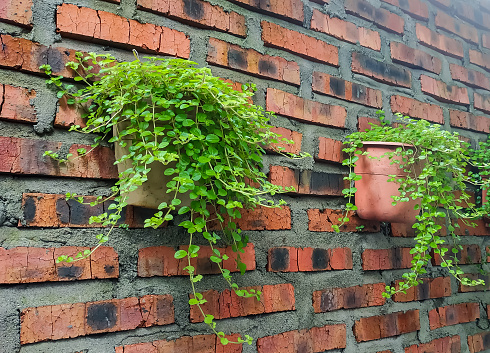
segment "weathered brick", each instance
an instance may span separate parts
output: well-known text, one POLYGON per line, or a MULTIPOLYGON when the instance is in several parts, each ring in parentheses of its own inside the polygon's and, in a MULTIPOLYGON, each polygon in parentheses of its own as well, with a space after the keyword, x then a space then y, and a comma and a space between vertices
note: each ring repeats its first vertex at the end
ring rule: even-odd
POLYGON ((313 74, 313 83, 312 88, 314 92, 331 96, 369 106, 377 108, 382 108, 382 96, 381 91, 374 89, 355 83, 343 80, 343 79, 320 72, 315 71, 313 74))
MULTIPOLYGON (((233 220, 239 229, 246 230, 282 230, 291 229, 291 211, 289 207, 285 206, 279 208, 258 207, 254 210, 246 209, 241 209, 241 218, 233 220)), ((225 225, 226 223, 226 216, 225 218, 225 225)))
POLYGON ((481 219, 476 219, 471 222, 475 225, 474 227, 466 224, 459 218, 457 222, 458 226, 454 231, 456 235, 465 236, 490 236, 490 229, 486 226, 486 222, 481 219))
MULTIPOLYGON (((472 245, 459 245, 463 248, 459 250, 457 254, 455 254, 457 259, 458 259, 460 264, 476 264, 481 263, 481 259, 482 260, 480 247, 474 244, 472 245)), ((438 254, 433 254, 432 261, 433 266, 440 266, 442 262, 442 257, 438 254)), ((451 259, 455 256, 450 250, 454 247, 448 246, 449 252, 445 255, 445 259, 451 258, 451 259)))
POLYGON ((354 334, 357 342, 361 342, 375 340, 383 338, 397 336, 402 334, 420 330, 419 314, 419 310, 413 310, 405 312, 398 312, 385 315, 368 317, 355 321, 354 328, 354 334))
POLYGON ((0 67, 4 68, 21 70, 29 72, 40 73, 39 67, 44 64, 51 65, 54 75, 61 75, 65 77, 73 77, 73 72, 64 66, 67 62, 76 60, 75 55, 75 51, 59 47, 50 47, 44 46, 26 39, 13 37, 9 35, 0 34, 0 41, 2 44, 0 47, 0 67))
POLYGON ((463 1, 454 2, 454 13, 458 14, 458 17, 465 19, 471 23, 481 28, 490 29, 490 25, 486 19, 478 6, 473 6, 473 3, 468 3, 463 1))
POLYGON ((177 56, 183 58, 189 58, 190 52, 190 41, 184 33, 168 28, 151 24, 142 24, 136 21, 129 19, 104 11, 98 11, 69 4, 63 4, 57 8, 57 29, 62 36, 72 37, 78 39, 98 40, 111 43, 112 45, 116 44, 139 48, 146 51, 161 54, 165 54, 177 56))
MULTIPOLYGON (((281 152, 285 152, 290 153, 299 154, 301 151, 302 140, 303 134, 295 131, 280 127, 272 127, 271 131, 280 135, 281 135, 280 139, 285 139, 295 142, 291 144, 280 142, 274 145, 274 150, 278 147, 282 147, 281 152)), ((266 146, 266 149, 269 150, 271 146, 266 146)))
POLYGON ((345 41, 355 44, 359 43, 362 46, 379 51, 381 48, 381 41, 379 33, 363 27, 359 27, 352 23, 335 17, 331 17, 315 9, 314 8, 311 23, 311 29, 322 32, 339 39, 345 41))
POLYGON ((452 0, 429 0, 429 1, 437 6, 441 7, 442 8, 447 9, 451 7, 452 5, 452 0))
POLYGON ((140 298, 135 297, 94 302, 56 305, 24 309, 21 313, 21 324, 20 343, 24 344, 83 336, 98 333, 131 330, 140 327, 148 327, 158 325, 167 325, 174 322, 174 315, 173 298, 169 295, 147 295, 140 298))
MULTIPOLYGON (((22 174, 29 175, 29 174, 71 177, 107 179, 113 179, 117 178, 117 171, 114 165, 114 153, 110 148, 102 147, 98 147, 82 158, 76 159, 71 162, 61 164, 47 157, 43 157, 43 153, 48 150, 55 151, 59 150, 63 144, 60 142, 54 142, 42 140, 0 136, 0 173, 22 174)), ((75 158, 78 154, 76 149, 85 148, 88 152, 92 147, 84 145, 72 145, 69 149, 69 153, 72 153, 75 158)))
POLYGON ((322 271, 339 270, 352 269, 352 254, 350 248, 339 248, 331 249, 309 248, 277 247, 269 249, 268 258, 268 271, 277 272, 299 272, 322 271))
POLYGON ((270 78, 275 80, 287 82, 296 85, 300 85, 300 77, 298 64, 292 61, 288 61, 280 57, 276 57, 267 55, 263 55, 252 49, 245 49, 240 47, 214 38, 210 38, 207 60, 210 63, 249 73, 257 76, 270 78))
POLYGON ((342 309, 349 309, 384 305, 386 300, 386 299, 381 296, 385 289, 385 283, 376 283, 344 288, 334 288, 321 290, 313 292, 313 305, 315 313, 327 312, 342 309))
POLYGON ((357 128, 358 131, 363 132, 369 130, 371 130, 373 125, 375 126, 379 126, 381 125, 381 121, 377 118, 365 117, 358 117, 357 128))
MULTIPOLYGON (((139 343, 115 347, 117 353, 159 353, 163 352, 170 353, 242 353, 242 344, 231 344, 224 346, 221 344, 218 337, 214 335, 196 335, 194 336, 184 336, 174 340, 159 340, 151 342, 139 343)), ((234 334, 225 336, 232 341, 236 341, 238 335, 234 334)))
POLYGON ((429 317, 430 329, 433 330, 439 328, 458 324, 465 323, 477 320, 480 316, 479 303, 460 303, 462 304, 451 305, 434 309, 429 311, 429 317))
POLYGON ((460 336, 454 335, 456 336, 446 337, 435 339, 427 343, 415 344, 405 348, 405 353, 422 353, 426 352, 449 353, 461 353, 461 341, 460 336))
POLYGON ((479 39, 477 30, 472 26, 467 25, 460 20, 442 11, 437 11, 435 19, 435 23, 437 28, 441 28, 455 34, 472 43, 478 44, 479 39))
POLYGON ((416 25, 416 31, 417 37, 421 44, 440 52, 444 54, 458 59, 462 59, 464 55, 463 51, 463 47, 461 42, 455 39, 437 33, 422 25, 418 23, 416 25))
POLYGON ((36 91, 9 85, 0 85, 0 119, 31 123, 37 122, 37 113, 33 105, 31 100, 36 97, 36 91))
MULTIPOLYGON (((91 224, 89 222, 90 217, 99 215, 105 212, 109 212, 110 201, 92 207, 86 204, 81 204, 74 200, 66 200, 65 195, 57 194, 29 193, 24 193, 22 201, 23 221, 19 222, 19 226, 30 227, 56 228, 61 227, 81 228, 94 227, 100 227, 100 224, 95 223, 91 224)), ((122 212, 121 222, 125 223, 131 228, 143 228, 145 219, 154 214, 155 210, 152 210, 134 206, 127 206, 122 212)), ((83 196, 85 202, 92 202, 97 199, 92 196, 83 196)))
MULTIPOLYGON (((169 276, 185 276, 189 273, 183 268, 188 265, 187 258, 181 259, 174 259, 175 250, 173 247, 159 246, 139 249, 138 262, 138 277, 169 276)), ((192 259, 193 264, 196 268, 196 273, 201 274, 213 274, 220 273, 219 267, 208 258, 213 254, 210 246, 201 246, 199 253, 200 257, 192 259)), ((240 253, 240 260, 245 264, 248 271, 256 269, 254 244, 248 244, 244 249, 244 253, 240 253)), ((226 254, 229 258, 228 260, 223 260, 222 265, 224 269, 228 269, 232 272, 238 272, 236 264, 237 254, 233 252, 231 247, 225 248, 217 248, 222 254, 226 254)), ((185 245, 178 248, 185 251, 185 245)))
POLYGON ((391 52, 391 56, 394 62, 403 64, 409 67, 418 68, 439 74, 441 72, 442 64, 441 60, 423 51, 416 49, 411 48, 402 43, 396 42, 391 42, 390 47, 391 52))
POLYGON ((411 263, 413 256, 410 252, 410 248, 400 248, 380 249, 367 249, 363 251, 362 256, 362 266, 363 270, 367 271, 374 270, 379 270, 400 269, 409 268, 413 265, 411 263))
POLYGON ((490 90, 490 82, 487 76, 481 72, 465 68, 465 67, 454 64, 450 64, 450 70, 452 78, 457 81, 465 83, 469 86, 486 89, 486 90, 490 90))
POLYGON ((345 324, 339 324, 337 325, 329 325, 321 327, 314 327, 310 329, 306 329, 297 331, 289 331, 272 336, 262 337, 257 340, 257 349, 258 353, 294 353, 298 352, 319 353, 328 350, 337 349, 346 347, 346 328, 345 324))
POLYGON ((197 24, 204 27, 233 34, 245 38, 247 29, 244 16, 233 11, 229 12, 224 10, 219 6, 214 6, 207 2, 199 0, 194 0, 190 2, 186 0, 138 0, 137 4, 139 8, 167 16, 173 19, 184 21, 187 23, 197 24))
POLYGON ((392 64, 387 63, 376 59, 369 56, 363 55, 357 52, 352 52, 352 63, 351 67, 353 72, 356 73, 362 74, 384 83, 410 88, 411 86, 411 75, 409 71, 392 64))
MULTIPOLYGON (((309 221, 308 228, 310 231, 321 232, 334 232, 332 225, 340 225, 342 222, 337 219, 344 216, 342 210, 326 209, 322 210, 316 209, 309 209, 307 212, 309 221)), ((349 215, 350 221, 341 226, 340 230, 344 232, 354 232, 358 231, 357 227, 364 226, 361 232, 380 232, 380 223, 375 221, 370 221, 361 219, 354 214, 350 213, 349 215)))
MULTIPOLYGON (((393 223, 391 223, 391 228, 392 232, 391 236, 396 237, 415 237, 416 230, 414 228, 413 229, 411 224, 393 223)), ((436 220, 436 224, 440 225, 442 227, 436 234, 436 235, 441 236, 446 236, 446 224, 445 219, 440 219, 436 220)))
POLYGON ((345 5, 346 12, 350 13, 354 15, 362 18, 368 21, 372 22, 379 27, 384 29, 395 33, 402 34, 404 30, 404 20, 399 16, 385 9, 375 7, 366 1, 362 0, 346 0, 345 5))
POLYGON ((467 338, 468 345, 470 353, 474 353, 481 352, 485 350, 490 349, 490 331, 486 331, 488 332, 483 332, 473 335, 469 335, 467 338))
POLYGON ((441 81, 435 79, 431 77, 422 74, 420 78, 422 91, 440 101, 450 103, 464 105, 469 105, 469 100, 468 93, 466 88, 452 85, 448 85, 441 81))
POLYGON ((344 128, 347 114, 347 112, 345 108, 339 106, 329 105, 305 99, 289 93, 273 88, 267 88, 267 94, 266 109, 273 112, 302 121, 309 122, 320 125, 344 128))
POLYGON ((302 23, 304 19, 303 2, 300 0, 269 0, 265 2, 264 1, 248 0, 229 0, 236 3, 241 6, 249 8, 255 11, 263 12, 273 16, 277 16, 282 18, 286 18, 292 20, 297 23, 302 23))
MULTIPOLYGON (((226 290, 222 292, 211 290, 202 293, 207 302, 202 307, 203 311, 207 314, 213 315, 215 319, 222 319, 277 312, 295 310, 295 304, 294 287, 288 283, 283 284, 269 285, 239 288, 242 289, 253 290, 262 292, 259 302, 255 297, 247 298, 237 296, 234 291, 226 290)), ((205 320, 197 306, 191 306, 190 311, 190 322, 201 322, 205 320)))
POLYGON ((490 55, 479 51, 470 49, 469 51, 469 55, 470 63, 474 64, 483 68, 488 71, 490 71, 490 55))
POLYGON ((408 1, 400 0, 381 0, 385 2, 401 8, 405 12, 409 14, 413 17, 422 20, 428 20, 428 8, 426 4, 419 0, 412 0, 408 1))
POLYGON ((404 114, 414 118, 418 118, 430 121, 436 123, 440 124, 444 124, 444 120, 442 107, 427 103, 423 103, 414 99, 406 97, 400 96, 391 96, 391 107, 392 111, 404 114))
POLYGON ((5 0, 0 3, 0 22, 4 22, 22 25, 30 27, 32 24, 32 7, 33 3, 32 0, 5 0))
MULTIPOLYGON (((447 297, 451 296, 451 277, 437 277, 435 278, 422 278, 423 283, 421 283, 415 287, 412 287, 406 291, 406 294, 399 292, 392 297, 395 302, 402 302, 419 301, 429 299, 447 297)), ((400 281, 396 281, 395 287, 397 288, 400 281)))
POLYGON ((472 286, 462 285, 460 282, 458 286, 458 291, 461 293, 475 292, 484 291, 489 291, 490 289, 490 275, 476 274, 466 273, 464 277, 468 278, 471 280, 483 280, 485 283, 485 285, 480 285, 472 286))
POLYGON ((64 97, 59 100, 58 105, 58 109, 56 115, 55 114, 54 126, 62 128, 68 128, 74 125, 78 125, 81 127, 86 127, 85 122, 82 118, 80 109, 78 105, 67 105, 67 99, 68 98, 64 97))
POLYGON ((118 256, 112 247, 100 247, 90 258, 71 263, 62 262, 57 264, 55 260, 61 255, 75 256, 79 252, 91 249, 84 247, 40 248, 27 247, 19 247, 10 249, 0 248, 0 283, 5 284, 32 283, 38 282, 79 280, 105 278, 118 278, 119 274, 119 269, 118 256))
POLYGON ((264 21, 261 22, 262 30, 262 38, 265 46, 277 48, 293 53, 311 60, 320 62, 335 66, 339 66, 338 57, 338 48, 323 41, 280 26, 276 24, 264 21))
POLYGON ((346 156, 342 150, 343 148, 343 142, 321 136, 319 138, 319 147, 318 152, 315 156, 316 160, 332 162, 340 163, 344 160, 346 156))
POLYGON ((343 178, 343 174, 336 174, 312 171, 310 170, 299 170, 281 166, 270 166, 269 171, 269 181, 273 184, 284 187, 284 188, 293 186, 298 194, 326 195, 333 196, 342 196, 342 191, 347 185, 343 178))
POLYGON ((483 95, 475 92, 474 95, 474 106, 475 108, 483 111, 490 114, 490 95, 483 95))

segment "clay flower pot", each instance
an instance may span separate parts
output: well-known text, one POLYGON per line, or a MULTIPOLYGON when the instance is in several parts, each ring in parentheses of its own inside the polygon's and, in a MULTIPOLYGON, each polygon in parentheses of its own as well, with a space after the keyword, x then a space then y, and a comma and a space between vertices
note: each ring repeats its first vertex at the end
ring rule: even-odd
MULTIPOLYGON (((388 182, 389 175, 406 176, 407 174, 400 168, 398 164, 390 164, 391 160, 386 157, 379 159, 371 159, 366 155, 360 155, 358 160, 354 169, 355 173, 362 176, 361 180, 355 181, 355 186, 357 189, 355 196, 355 204, 358 208, 357 212, 359 217, 363 219, 395 223, 414 223, 419 210, 413 210, 418 200, 411 200, 408 202, 398 202, 394 207, 392 204, 393 200, 391 195, 399 195, 399 184, 395 182, 388 182)), ((397 147, 405 146, 401 143, 387 142, 363 142, 363 147, 362 152, 367 151, 371 157, 380 157, 387 152, 394 152, 397 147)))

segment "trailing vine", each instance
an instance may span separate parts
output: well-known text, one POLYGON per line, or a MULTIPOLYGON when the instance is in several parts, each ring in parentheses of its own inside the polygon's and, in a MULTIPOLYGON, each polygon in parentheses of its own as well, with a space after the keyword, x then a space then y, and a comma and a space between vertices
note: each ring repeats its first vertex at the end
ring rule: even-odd
POLYGON ((406 291, 422 282, 419 276, 428 273, 425 269, 432 257, 431 252, 440 256, 442 260, 441 266, 447 269, 462 285, 473 286, 484 284, 484 280, 472 280, 466 277, 458 264, 457 253, 463 248, 459 244, 460 238, 455 231, 459 226, 458 219, 466 225, 474 227, 474 220, 488 213, 471 202, 467 189, 469 184, 487 185, 477 175, 466 171, 473 166, 480 167, 487 164, 490 159, 476 158, 468 143, 461 140, 458 133, 442 130, 440 125, 430 123, 424 120, 415 120, 397 113, 399 123, 389 126, 382 111, 377 111, 381 125, 371 124, 371 128, 363 132, 355 132, 347 137, 346 146, 343 150, 348 156, 342 163, 349 168, 349 173, 344 179, 348 181, 349 187, 343 190, 347 202, 344 214, 339 220, 342 224, 333 227, 338 233, 342 225, 349 221, 349 212, 356 211, 357 207, 352 200, 357 190, 354 186, 354 182, 361 179, 361 175, 354 174, 354 168, 361 154, 371 158, 375 158, 362 151, 364 141, 374 141, 396 142, 404 144, 394 151, 385 153, 381 158, 389 158, 391 164, 396 164, 408 174, 404 177, 391 175, 388 181, 399 183, 399 195, 392 195, 394 205, 400 202, 419 201, 414 207, 420 211, 413 226, 415 230, 415 246, 409 251, 413 256, 411 271, 404 274, 397 287, 387 286, 383 296, 388 298, 397 293, 406 291), (444 222, 447 222, 447 237, 440 237, 444 222), (447 247, 445 238, 449 238, 453 244, 451 250, 447 247))
MULTIPOLYGON (((202 306, 206 301, 196 287, 202 277, 191 264, 192 259, 198 257, 200 248, 194 241, 197 234, 206 239, 213 253, 209 260, 217 265, 223 278, 238 296, 260 298, 260 291, 242 289, 233 281, 230 270, 223 268, 222 262, 229 257, 214 246, 220 241, 230 244, 237 255, 236 265, 243 275, 247 267, 239 258, 248 242, 248 236, 242 233, 234 220, 239 219, 243 208, 279 207, 285 204, 284 200, 275 201, 266 196, 295 190, 270 184, 262 170, 263 146, 272 146, 276 152, 284 154, 283 149, 274 145, 280 142, 293 143, 272 131, 268 122, 271 114, 250 102, 255 86, 242 86, 243 92, 234 91, 228 83, 212 75, 209 68, 197 68, 195 63, 181 59, 137 58, 131 62, 117 62, 113 56, 77 53, 77 61, 66 64, 77 74, 73 79, 83 85, 65 84, 62 76, 53 76, 49 65, 40 66, 50 77, 47 83, 58 88, 58 98, 66 96, 69 104, 77 104, 86 108, 86 127, 74 126, 70 130, 86 133, 97 133, 93 148, 106 140, 128 150, 116 163, 129 163, 129 168, 121 173, 109 196, 97 196, 92 206, 111 200, 110 211, 90 218, 90 223, 98 223, 107 228, 107 232, 97 235, 98 244, 92 251, 88 250, 75 256, 60 255, 58 261, 76 261, 89 257, 98 247, 107 242, 116 227, 127 228, 121 221, 121 213, 128 204, 128 195, 148 180, 148 173, 156 164, 166 165, 165 175, 172 179, 166 184, 166 193, 170 195, 169 200, 161 203, 155 213, 145 221, 144 227, 159 228, 165 221, 172 221, 176 212, 189 217, 178 225, 189 235, 188 248, 176 251, 175 259, 187 259, 187 265, 184 269, 189 275, 192 291, 189 303, 198 307, 206 323, 219 338, 222 344, 252 342, 249 334, 231 342, 222 331, 218 331, 213 316, 205 313, 202 306), (210 222, 219 223, 219 231, 210 228, 210 222), (180 205, 185 197, 192 201, 187 205, 180 205)), ((46 151, 45 155, 66 164, 91 152, 79 149, 77 158, 71 155, 61 158, 56 152, 46 151)), ((68 192, 67 197, 84 204, 83 197, 68 192)), ((292 158, 301 158, 308 155, 285 154, 292 158)))

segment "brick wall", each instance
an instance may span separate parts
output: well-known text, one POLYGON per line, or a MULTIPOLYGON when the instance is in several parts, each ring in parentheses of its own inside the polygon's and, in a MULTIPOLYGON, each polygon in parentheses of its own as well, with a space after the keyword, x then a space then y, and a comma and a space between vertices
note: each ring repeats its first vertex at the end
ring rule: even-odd
MULTIPOLYGON (((410 265, 411 228, 400 224, 383 225, 353 217, 338 235, 331 229, 338 219, 343 181, 341 141, 349 132, 365 129, 378 108, 390 113, 399 112, 440 124, 476 144, 490 132, 490 0, 208 0, 3 0, 0 4, 0 298, 0 353, 66 352, 103 353, 254 353, 386 352, 399 353, 453 353, 490 351, 488 282, 486 287, 462 288, 434 260, 420 286, 386 301, 381 297, 385 284, 394 284, 410 265), (209 274, 198 286, 209 302, 204 307, 217 318, 218 328, 229 334, 244 332, 255 338, 252 346, 221 346, 203 322, 201 314, 188 306, 190 287, 181 262, 173 257, 174 251, 188 243, 185 234, 172 223, 157 230, 143 229, 143 221, 152 211, 128 206, 123 215, 131 229, 115 231, 109 242, 90 259, 72 264, 56 264, 55 257, 89 249, 100 229, 88 223, 89 217, 108 209, 109 203, 92 209, 64 199, 66 191, 89 196, 107 192, 117 176, 111 146, 105 146, 77 162, 61 166, 41 156, 46 149, 69 153, 91 143, 91 137, 68 132, 68 126, 81 123, 80 114, 45 86, 39 65, 50 64, 56 74, 71 75, 64 65, 78 51, 110 52, 120 60, 132 60, 131 48, 150 55, 188 58, 211 68, 214 74, 236 83, 257 83, 255 102, 278 114, 272 121, 278 132, 297 142, 288 150, 308 152, 315 158, 293 161, 271 154, 265 156, 265 170, 273 184, 296 187, 297 192, 285 195, 288 207, 244 213, 239 225, 252 239, 241 259, 248 265, 246 274, 237 278, 239 286, 263 291, 261 302, 235 296, 225 286, 212 263, 205 260, 196 263, 198 273, 209 274), (366 225, 361 233, 356 232, 356 225, 366 225)), ((481 221, 476 229, 461 227, 463 268, 475 278, 490 278, 479 273, 479 262, 486 263, 490 232, 481 221)), ((230 257, 224 267, 234 271, 231 249, 223 249, 230 257)), ((203 246, 202 255, 211 251, 203 246)))

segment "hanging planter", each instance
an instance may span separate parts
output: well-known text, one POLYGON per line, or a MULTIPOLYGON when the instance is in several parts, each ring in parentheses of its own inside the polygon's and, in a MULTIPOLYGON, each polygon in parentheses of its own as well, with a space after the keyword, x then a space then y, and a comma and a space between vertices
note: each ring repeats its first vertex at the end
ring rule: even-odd
POLYGON ((391 159, 382 157, 389 153, 395 153, 397 147, 406 148, 413 148, 413 146, 405 145, 401 143, 389 142, 368 141, 363 143, 362 153, 359 157, 353 172, 363 178, 355 181, 355 186, 357 190, 355 197, 355 201, 358 216, 363 219, 394 223, 406 223, 413 224, 419 211, 415 206, 421 202, 414 200, 410 200, 407 202, 399 202, 393 205, 394 201, 392 195, 400 195, 399 189, 401 185, 395 181, 388 181, 393 178, 389 175, 396 175, 396 179, 406 177, 408 173, 400 168, 401 156, 395 156, 391 159))

